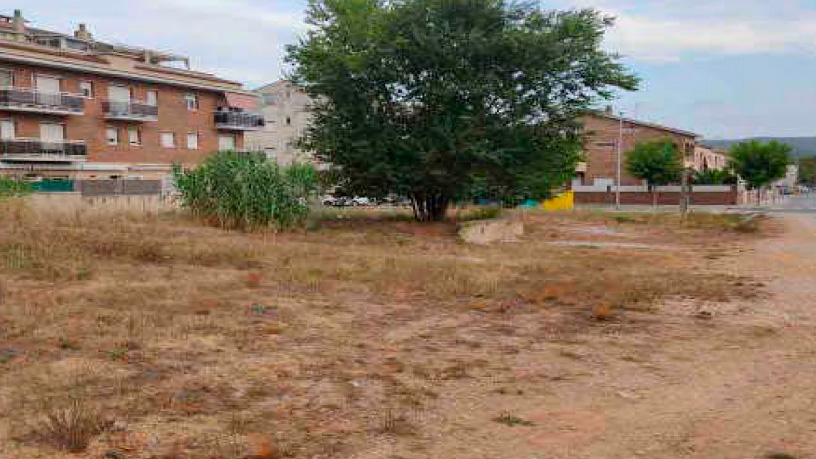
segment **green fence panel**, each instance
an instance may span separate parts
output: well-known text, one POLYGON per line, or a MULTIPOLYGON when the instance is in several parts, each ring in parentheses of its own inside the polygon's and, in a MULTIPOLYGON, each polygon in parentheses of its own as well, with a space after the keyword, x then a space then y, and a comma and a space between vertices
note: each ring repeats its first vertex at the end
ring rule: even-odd
POLYGON ((74 181, 70 180, 53 180, 51 181, 42 181, 33 183, 34 190, 38 192, 74 192, 74 181))

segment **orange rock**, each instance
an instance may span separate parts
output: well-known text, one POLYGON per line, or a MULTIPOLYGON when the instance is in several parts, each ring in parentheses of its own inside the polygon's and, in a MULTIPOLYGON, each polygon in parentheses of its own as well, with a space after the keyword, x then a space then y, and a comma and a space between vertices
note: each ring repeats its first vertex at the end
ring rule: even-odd
POLYGON ((608 320, 612 318, 614 314, 613 308, 607 304, 601 304, 594 307, 593 310, 594 317, 599 320, 608 320))
POLYGON ((247 435, 247 439, 249 446, 250 453, 248 458, 255 459, 274 459, 276 456, 271 435, 262 433, 251 433, 247 435))
POLYGON ((262 274, 258 272, 248 272, 247 275, 247 286, 251 288, 256 288, 260 286, 262 279, 262 274))

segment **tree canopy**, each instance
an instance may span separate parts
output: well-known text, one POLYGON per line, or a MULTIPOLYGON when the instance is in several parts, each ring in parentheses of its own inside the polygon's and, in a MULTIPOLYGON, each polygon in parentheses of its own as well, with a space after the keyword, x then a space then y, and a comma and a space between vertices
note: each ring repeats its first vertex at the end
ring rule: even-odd
POLYGON ((604 34, 614 20, 594 10, 544 11, 532 5, 500 0, 310 0, 307 21, 312 28, 300 43, 289 48, 289 61, 294 65, 293 80, 302 85, 316 101, 313 122, 301 144, 334 169, 341 193, 377 196, 394 193, 411 198, 418 220, 442 220, 449 203, 478 183, 500 195, 533 198, 546 197, 552 188, 568 181, 580 156, 581 140, 577 116, 597 102, 614 97, 615 88, 635 90, 639 80, 620 63, 618 56, 600 49, 604 34))
POLYGON ((653 193, 653 203, 657 207, 657 186, 666 185, 677 182, 680 178, 683 170, 682 159, 676 144, 669 139, 649 142, 641 142, 636 144, 635 148, 625 154, 626 162, 626 169, 631 175, 647 181, 653 193))
POLYGON ((650 186, 667 185, 678 181, 682 172, 682 160, 677 145, 668 139, 650 142, 639 142, 634 149, 626 153, 626 169, 631 175, 647 181, 650 186))
POLYGON ((730 169, 725 169, 721 170, 715 169, 709 169, 701 171, 696 171, 692 177, 693 183, 699 185, 732 185, 737 183, 738 179, 730 169))
POLYGON ((790 146, 777 141, 763 142, 753 140, 734 145, 730 150, 731 166, 736 174, 744 180, 750 189, 760 189, 779 179, 784 178, 787 172, 787 167, 791 162, 790 152, 792 150, 790 146))

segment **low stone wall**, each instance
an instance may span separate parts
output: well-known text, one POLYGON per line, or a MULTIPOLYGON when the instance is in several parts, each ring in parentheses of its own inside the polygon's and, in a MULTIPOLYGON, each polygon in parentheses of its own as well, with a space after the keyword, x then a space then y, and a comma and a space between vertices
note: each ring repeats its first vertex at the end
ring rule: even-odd
MULTIPOLYGON (((735 188, 728 191, 695 191, 691 194, 690 199, 691 205, 737 205, 739 198, 737 190, 735 188)), ((580 192, 576 191, 574 195, 576 204, 615 204, 616 198, 614 191, 610 192, 580 192)), ((653 195, 649 192, 644 192, 640 191, 636 192, 621 191, 621 204, 628 205, 651 205, 653 202, 653 195)), ((657 202, 661 205, 678 205, 682 197, 682 193, 674 191, 660 191, 657 202)))
POLYGON ((77 182, 77 189, 82 195, 87 197, 98 196, 126 196, 149 195, 160 195, 162 188, 162 181, 158 180, 84 180, 77 182))
POLYGON ((495 219, 491 220, 482 220, 463 223, 459 230, 459 236, 465 243, 480 245, 486 245, 497 242, 515 242, 524 235, 524 226, 522 220, 500 219, 495 219))

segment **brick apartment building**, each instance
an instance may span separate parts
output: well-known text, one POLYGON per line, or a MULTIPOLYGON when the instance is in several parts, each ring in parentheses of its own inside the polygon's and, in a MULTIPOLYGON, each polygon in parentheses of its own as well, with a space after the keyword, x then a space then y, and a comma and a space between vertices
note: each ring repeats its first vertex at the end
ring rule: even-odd
MULTIPOLYGON (((650 205, 654 197, 644 181, 628 174, 625 165, 625 152, 632 150, 638 142, 669 140, 677 146, 682 155, 683 165, 697 171, 726 168, 727 155, 697 145, 699 135, 688 131, 617 116, 608 108, 605 112, 593 112, 581 118, 586 136, 584 144, 585 162, 581 163, 571 187, 574 192, 575 202, 579 204, 615 204, 619 189, 621 204, 631 204, 650 205), (621 188, 616 187, 618 148, 621 131, 623 135, 621 166, 621 188)), ((694 185, 688 197, 691 205, 736 205, 739 200, 739 187, 728 185, 694 185)), ((684 196, 681 187, 677 185, 660 187, 659 200, 660 205, 677 205, 684 196)))
POLYGON ((165 176, 173 164, 194 165, 212 152, 221 149, 244 149, 244 132, 263 128, 264 121, 262 115, 253 113, 257 96, 243 89, 241 84, 189 69, 189 59, 177 55, 96 41, 83 23, 70 35, 30 27, 19 10, 12 16, 0 16, 0 174, 32 178, 99 179, 122 178, 153 179, 165 176))
MULTIPOLYGON (((603 112, 597 112, 586 115, 582 119, 586 136, 584 148, 585 162, 579 165, 578 178, 582 185, 612 186, 616 183, 618 147, 622 123, 623 136, 622 149, 624 153, 633 149, 637 143, 642 142, 669 139, 675 143, 684 156, 684 162, 693 161, 699 135, 691 132, 626 118, 622 119, 612 113, 610 108, 603 112)), ((621 185, 626 186, 641 185, 643 181, 628 174, 625 165, 625 158, 623 156, 621 170, 621 185)))
POLYGON ((697 145, 693 157, 687 158, 685 163, 686 167, 699 171, 712 170, 723 170, 727 168, 728 164, 728 155, 726 152, 703 145, 697 145))

